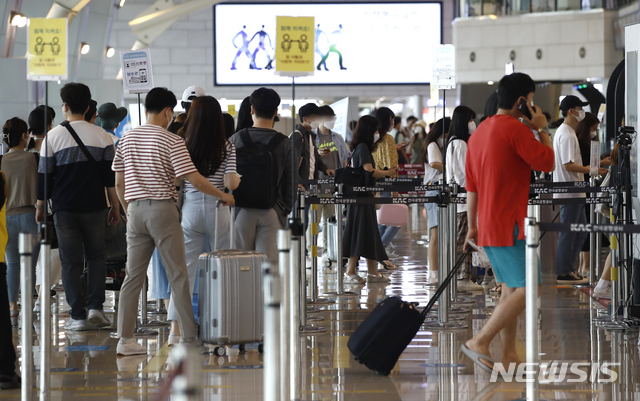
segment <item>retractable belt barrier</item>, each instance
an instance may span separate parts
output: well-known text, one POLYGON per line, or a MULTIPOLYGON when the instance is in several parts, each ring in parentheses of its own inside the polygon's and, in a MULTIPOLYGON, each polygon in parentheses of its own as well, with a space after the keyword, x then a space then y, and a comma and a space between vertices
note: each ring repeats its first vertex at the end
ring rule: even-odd
POLYGON ((537 224, 541 231, 568 232, 590 232, 613 233, 640 233, 640 225, 628 224, 583 224, 561 223, 544 223, 542 222, 537 224))

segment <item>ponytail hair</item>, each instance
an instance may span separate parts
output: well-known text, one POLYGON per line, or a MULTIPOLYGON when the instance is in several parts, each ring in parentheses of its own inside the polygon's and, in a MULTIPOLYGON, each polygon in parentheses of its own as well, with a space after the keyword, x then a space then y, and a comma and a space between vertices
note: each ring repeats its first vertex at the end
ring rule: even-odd
POLYGON ((18 117, 15 117, 11 119, 6 121, 3 127, 3 132, 2 136, 3 140, 9 147, 9 148, 13 148, 20 145, 22 139, 22 135, 28 132, 28 127, 26 122, 18 117))

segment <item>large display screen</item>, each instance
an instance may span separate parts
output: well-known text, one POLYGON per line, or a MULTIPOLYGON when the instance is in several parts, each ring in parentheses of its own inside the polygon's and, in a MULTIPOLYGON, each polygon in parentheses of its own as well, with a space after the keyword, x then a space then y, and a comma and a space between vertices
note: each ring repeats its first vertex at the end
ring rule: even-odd
POLYGON ((313 76, 296 78, 296 84, 427 84, 431 80, 432 70, 433 47, 441 42, 441 3, 416 3, 371 3, 259 4, 217 4, 214 9, 214 59, 216 85, 260 85, 291 84, 291 77, 275 76, 276 16, 315 16, 315 72, 313 76))

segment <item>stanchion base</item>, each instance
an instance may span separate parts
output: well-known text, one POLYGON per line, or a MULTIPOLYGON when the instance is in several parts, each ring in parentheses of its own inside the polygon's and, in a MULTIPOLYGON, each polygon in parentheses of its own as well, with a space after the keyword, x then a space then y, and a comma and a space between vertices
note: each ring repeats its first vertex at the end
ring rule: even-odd
POLYGON ((324 317, 318 316, 307 316, 307 321, 323 321, 325 320, 324 317))
MULTIPOLYGON (((466 316, 464 315, 455 315, 449 314, 448 316, 449 320, 456 321, 458 322, 466 320, 466 316)), ((426 321, 427 319, 428 323, 432 323, 437 322, 438 318, 438 316, 436 312, 435 314, 431 315, 427 315, 426 321)))
POLYGON ((452 314, 460 314, 458 315, 470 314, 471 312, 471 310, 467 308, 461 307, 454 307, 456 306, 449 308, 449 313, 452 314))
POLYGON ((135 330, 134 335, 135 337, 148 336, 153 336, 158 335, 158 331, 156 330, 149 329, 143 328, 136 328, 136 332, 135 330))
POLYGON ((313 307, 308 307, 307 309, 307 313, 318 313, 322 311, 323 310, 313 307))
POLYGON ((359 293, 349 292, 344 292, 340 293, 334 292, 330 292, 328 293, 327 293, 322 294, 328 296, 333 297, 350 297, 357 296, 361 295, 359 293))
POLYGON ((456 298, 456 299, 450 302, 450 304, 455 306, 466 305, 472 305, 476 304, 476 301, 474 299, 459 297, 456 298))
POLYGON ((166 327, 170 326, 170 322, 163 322, 152 320, 150 320, 145 323, 145 322, 138 321, 137 327, 141 328, 160 327, 166 327))
POLYGON ((469 291, 456 290, 456 295, 461 296, 469 296, 473 295, 473 293, 469 291))
POLYGON ((433 323, 428 323, 424 325, 425 329, 432 331, 449 331, 464 330, 468 328, 467 324, 456 323, 446 322, 447 323, 441 322, 435 322, 433 323))
POLYGON ((612 316, 608 315, 604 315, 600 316, 597 316, 592 319, 592 323, 599 324, 613 322, 612 316))
POLYGON ((148 314, 165 315, 168 313, 166 309, 164 308, 161 308, 157 309, 148 309, 147 312, 148 314))
POLYGON ((312 335, 324 333, 326 332, 326 328, 322 327, 311 326, 307 326, 300 330, 300 334, 303 335, 312 335))
POLYGON ((318 298, 314 301, 307 299, 307 305, 315 305, 332 304, 333 302, 325 298, 318 298))

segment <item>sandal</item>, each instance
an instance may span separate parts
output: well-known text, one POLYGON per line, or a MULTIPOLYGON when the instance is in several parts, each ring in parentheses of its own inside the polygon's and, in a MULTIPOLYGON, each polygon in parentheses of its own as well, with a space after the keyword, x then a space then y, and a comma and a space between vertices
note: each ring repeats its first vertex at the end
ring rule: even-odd
POLYGON ((398 268, 398 266, 394 265, 390 260, 386 260, 382 262, 378 262, 379 266, 380 264, 384 270, 397 270, 398 268))

